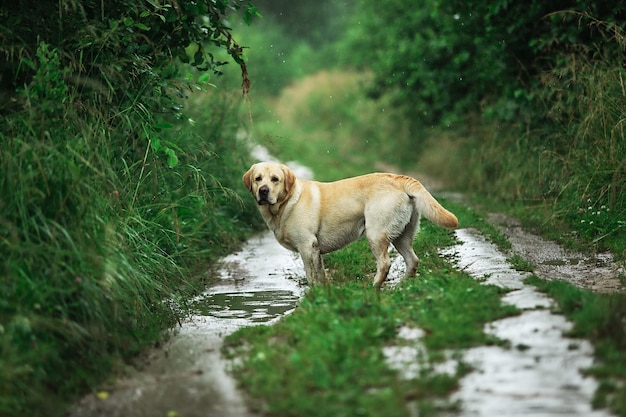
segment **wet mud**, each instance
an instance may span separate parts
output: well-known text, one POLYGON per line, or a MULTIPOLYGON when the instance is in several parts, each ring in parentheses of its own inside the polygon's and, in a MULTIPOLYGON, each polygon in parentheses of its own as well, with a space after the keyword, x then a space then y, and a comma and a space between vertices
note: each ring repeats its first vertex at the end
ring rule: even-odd
POLYGON ((512 252, 519 255, 526 260, 533 263, 535 267, 535 273, 545 279, 555 279, 567 281, 582 288, 600 292, 624 291, 624 286, 618 277, 626 275, 624 268, 615 263, 610 253, 599 253, 585 254, 565 249, 554 242, 546 240, 523 229, 519 221, 501 214, 490 214, 489 221, 494 225, 505 235, 512 245, 512 252))

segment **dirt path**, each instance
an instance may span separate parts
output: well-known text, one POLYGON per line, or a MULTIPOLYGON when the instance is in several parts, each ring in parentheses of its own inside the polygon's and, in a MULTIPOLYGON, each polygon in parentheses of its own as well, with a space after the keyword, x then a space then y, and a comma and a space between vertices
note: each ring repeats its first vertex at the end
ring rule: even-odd
MULTIPOLYGON (((304 277, 300 259, 276 243, 274 237, 268 232, 252 238, 242 250, 223 260, 218 280, 204 295, 193 301, 193 315, 164 346, 148 353, 139 366, 123 379, 115 381, 82 399, 72 410, 71 417, 255 417, 246 406, 244 397, 227 371, 228 364, 220 355, 223 338, 243 326, 270 324, 294 309, 304 290, 296 277, 304 277)), ((513 348, 483 347, 468 350, 462 358, 477 370, 462 380, 461 387, 452 399, 462 404, 462 416, 481 417, 504 416, 609 416, 605 413, 592 410, 589 405, 597 382, 590 378, 584 378, 580 370, 590 366, 593 360, 593 349, 587 341, 568 339, 562 335, 572 326, 563 316, 551 313, 552 300, 522 282, 526 275, 510 269, 505 256, 473 229, 459 229, 456 234, 461 244, 442 252, 453 257, 459 268, 482 280, 511 290, 503 301, 515 305, 523 311, 522 315, 488 324, 486 331, 510 343, 513 348)), ((622 272, 605 255, 590 257, 565 251, 557 245, 525 232, 516 221, 494 214, 489 220, 500 228, 512 243, 513 251, 537 266, 537 274, 547 279, 563 279, 586 288, 602 291, 623 289, 617 276, 622 272)), ((395 365, 392 358, 401 354, 391 351, 390 365, 404 371, 415 369, 416 356, 402 352, 405 361, 395 365)), ((403 262, 398 258, 393 265, 389 281, 396 284, 403 274, 403 262)), ((408 329, 409 334, 419 334, 419 329, 408 329)), ((438 184, 432 183, 427 186, 434 190, 438 184)), ((455 369, 454 365, 441 368, 455 369)))

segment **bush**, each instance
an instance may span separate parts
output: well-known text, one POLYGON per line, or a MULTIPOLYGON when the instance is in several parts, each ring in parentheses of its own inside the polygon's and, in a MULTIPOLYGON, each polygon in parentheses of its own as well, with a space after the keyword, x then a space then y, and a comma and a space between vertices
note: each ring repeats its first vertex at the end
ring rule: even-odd
MULTIPOLYGON (((377 77, 371 91, 374 96, 390 93, 414 121, 423 126, 460 120, 466 113, 487 110, 506 120, 527 121, 526 113, 535 114, 533 105, 528 101, 532 96, 532 88, 538 86, 535 77, 553 66, 560 53, 568 49, 569 45, 580 43, 602 43, 604 34, 587 28, 589 21, 580 14, 560 14, 555 12, 572 9, 623 28, 626 8, 621 2, 589 2, 580 0, 560 2, 535 1, 522 3, 503 0, 494 2, 449 0, 427 2, 417 7, 407 7, 407 3, 396 0, 374 1, 358 2, 344 46, 348 61, 372 69, 377 77)), ((604 48, 606 53, 615 56, 621 52, 615 44, 607 44, 604 48)))

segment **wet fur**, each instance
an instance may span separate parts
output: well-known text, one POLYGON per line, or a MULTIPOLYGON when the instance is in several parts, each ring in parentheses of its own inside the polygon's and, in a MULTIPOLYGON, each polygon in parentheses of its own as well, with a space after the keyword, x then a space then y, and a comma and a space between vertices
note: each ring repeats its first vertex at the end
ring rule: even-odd
POLYGON ((458 228, 458 220, 453 214, 441 206, 417 180, 407 176, 384 173, 370 174, 327 183, 298 179, 286 165, 270 162, 254 164, 243 176, 243 182, 257 202, 262 217, 281 245, 300 254, 303 260, 307 279, 310 284, 328 282, 321 255, 337 250, 362 237, 366 237, 376 260, 377 270, 374 280, 375 287, 379 289, 387 277, 391 264, 388 252, 389 243, 393 244, 406 262, 406 276, 413 276, 416 272, 419 260, 412 247, 412 242, 419 228, 420 214, 441 227, 458 228))

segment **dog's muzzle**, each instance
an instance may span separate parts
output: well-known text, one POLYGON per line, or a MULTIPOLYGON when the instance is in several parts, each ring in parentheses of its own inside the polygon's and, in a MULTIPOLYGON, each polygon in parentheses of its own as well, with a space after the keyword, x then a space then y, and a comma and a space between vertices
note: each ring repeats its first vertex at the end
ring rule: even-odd
POLYGON ((258 189, 258 198, 257 203, 260 205, 270 204, 269 197, 269 187, 266 185, 262 186, 258 189))

